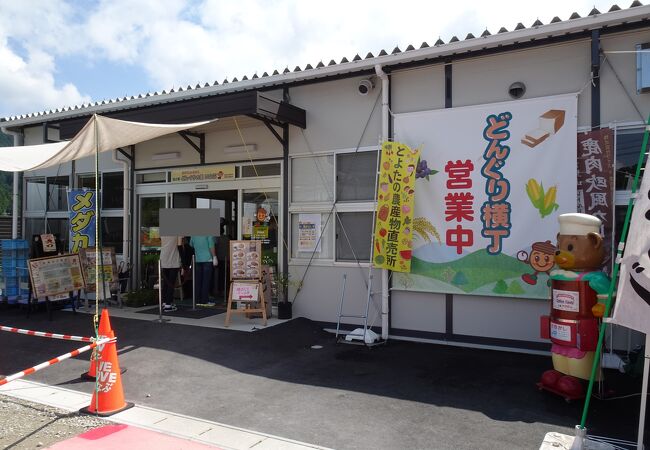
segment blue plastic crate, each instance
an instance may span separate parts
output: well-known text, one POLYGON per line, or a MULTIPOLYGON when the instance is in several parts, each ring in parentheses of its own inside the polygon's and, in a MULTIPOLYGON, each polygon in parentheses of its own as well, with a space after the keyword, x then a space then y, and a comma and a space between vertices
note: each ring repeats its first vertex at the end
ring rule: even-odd
POLYGON ((8 286, 3 289, 3 294, 8 297, 11 296, 23 295, 27 295, 30 291, 27 289, 19 289, 18 286, 8 286))
POLYGON ((11 239, 5 239, 1 241, 1 247, 4 252, 4 250, 21 249, 27 249, 29 248, 28 243, 26 240, 18 239, 13 240, 11 239))
POLYGON ((4 278, 15 278, 20 277, 24 279, 28 277, 29 275, 28 269, 25 267, 18 267, 16 266, 6 267, 3 265, 2 271, 4 278))

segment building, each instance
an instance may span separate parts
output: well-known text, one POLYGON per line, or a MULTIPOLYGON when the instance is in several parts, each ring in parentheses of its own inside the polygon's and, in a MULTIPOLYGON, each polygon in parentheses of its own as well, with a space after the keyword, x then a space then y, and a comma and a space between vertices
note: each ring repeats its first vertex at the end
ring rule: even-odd
MULTIPOLYGON (((251 234, 252 221, 260 205, 270 212, 278 228, 267 251, 280 272, 291 274, 294 281, 304 280, 297 296, 295 284, 290 289, 294 314, 327 324, 335 324, 343 274, 347 274, 346 311, 362 311, 365 307, 372 231, 378 146, 386 138, 403 138, 408 132, 396 137, 397 118, 420 112, 450 113, 470 106, 549 99, 570 94, 577 98, 574 117, 566 117, 573 133, 611 126, 616 137, 616 170, 633 167, 650 105, 647 80, 648 53, 644 52, 650 42, 650 7, 635 1, 627 10, 614 6, 605 14, 594 9, 583 18, 575 12, 570 18, 506 29, 442 41, 336 61, 239 79, 1 119, 2 130, 15 134, 15 145, 29 145, 73 138, 93 113, 135 122, 178 123, 220 119, 190 132, 172 135, 100 155, 104 244, 135 263, 139 282, 145 281, 143 258, 150 251, 148 229, 157 227, 159 207, 220 207, 236 238, 251 234), (322 234, 319 252, 299 252, 298 225, 301 213, 320 215, 322 234), (234 178, 215 179, 217 172, 234 172, 234 178)), ((371 288, 377 304, 370 316, 378 326, 383 318, 392 337, 545 350, 548 344, 539 337, 539 316, 548 312, 548 302, 511 295, 471 295, 461 292, 417 292, 393 282, 390 292, 382 287, 380 271, 374 271, 371 288), (381 295, 387 300, 381 315, 381 295)), ((23 228, 25 237, 45 230, 67 236, 66 190, 71 187, 94 187, 94 161, 86 159, 24 174, 23 228)), ((616 179, 616 218, 620 220, 629 196, 629 184, 621 177, 616 179)))

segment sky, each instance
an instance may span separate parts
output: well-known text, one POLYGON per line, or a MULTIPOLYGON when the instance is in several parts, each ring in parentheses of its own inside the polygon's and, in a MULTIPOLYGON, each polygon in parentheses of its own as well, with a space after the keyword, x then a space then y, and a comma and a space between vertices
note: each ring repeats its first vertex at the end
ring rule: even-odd
MULTIPOLYGON (((417 48, 424 40, 431 45, 440 37, 445 43, 456 34, 461 40, 469 33, 479 36, 486 28, 494 34, 503 26, 512 31, 519 21, 529 28, 538 18, 546 25, 555 15, 566 21, 574 10, 584 17, 595 7, 602 13, 608 11, 614 1, 548 0, 539 3, 516 0, 484 1, 466 0, 454 2, 399 0, 330 0, 326 1, 288 0, 0 0, 0 117, 4 117, 186 86, 262 74, 323 62, 372 53, 376 56, 383 48, 390 52, 396 46, 403 50, 411 43, 417 48)), ((627 9, 632 0, 618 5, 627 9)))

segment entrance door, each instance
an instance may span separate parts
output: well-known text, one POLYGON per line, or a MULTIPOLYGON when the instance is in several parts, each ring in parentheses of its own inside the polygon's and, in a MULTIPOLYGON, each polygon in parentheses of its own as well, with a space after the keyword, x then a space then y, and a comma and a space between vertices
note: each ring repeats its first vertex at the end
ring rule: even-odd
POLYGON ((160 250, 159 217, 159 210, 166 207, 166 196, 139 196, 139 203, 140 218, 139 229, 139 252, 138 252, 140 271, 140 282, 143 288, 152 289, 157 280, 158 274, 157 268, 160 250))
MULTIPOLYGON (((279 247, 278 242, 280 237, 279 228, 280 221, 279 200, 279 191, 259 191, 245 190, 242 194, 241 221, 241 239, 248 240, 258 240, 262 241, 262 264, 270 267, 272 273, 277 276, 279 268, 279 247)), ((273 302, 277 303, 277 296, 274 296, 273 302)))

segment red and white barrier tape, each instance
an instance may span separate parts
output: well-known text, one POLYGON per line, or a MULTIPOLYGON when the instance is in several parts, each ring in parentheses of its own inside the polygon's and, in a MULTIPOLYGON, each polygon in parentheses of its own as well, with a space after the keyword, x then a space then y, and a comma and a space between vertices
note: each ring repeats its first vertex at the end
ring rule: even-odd
POLYGON ((4 326, 0 326, 0 331, 4 331, 11 332, 28 335, 35 336, 58 339, 85 342, 93 342, 94 338, 90 337, 84 337, 68 335, 58 334, 47 332, 35 331, 4 326))
POLYGON ((92 349, 100 345, 117 340, 114 338, 104 338, 73 351, 57 357, 12 375, 0 380, 0 386, 50 366, 76 356, 92 349))

